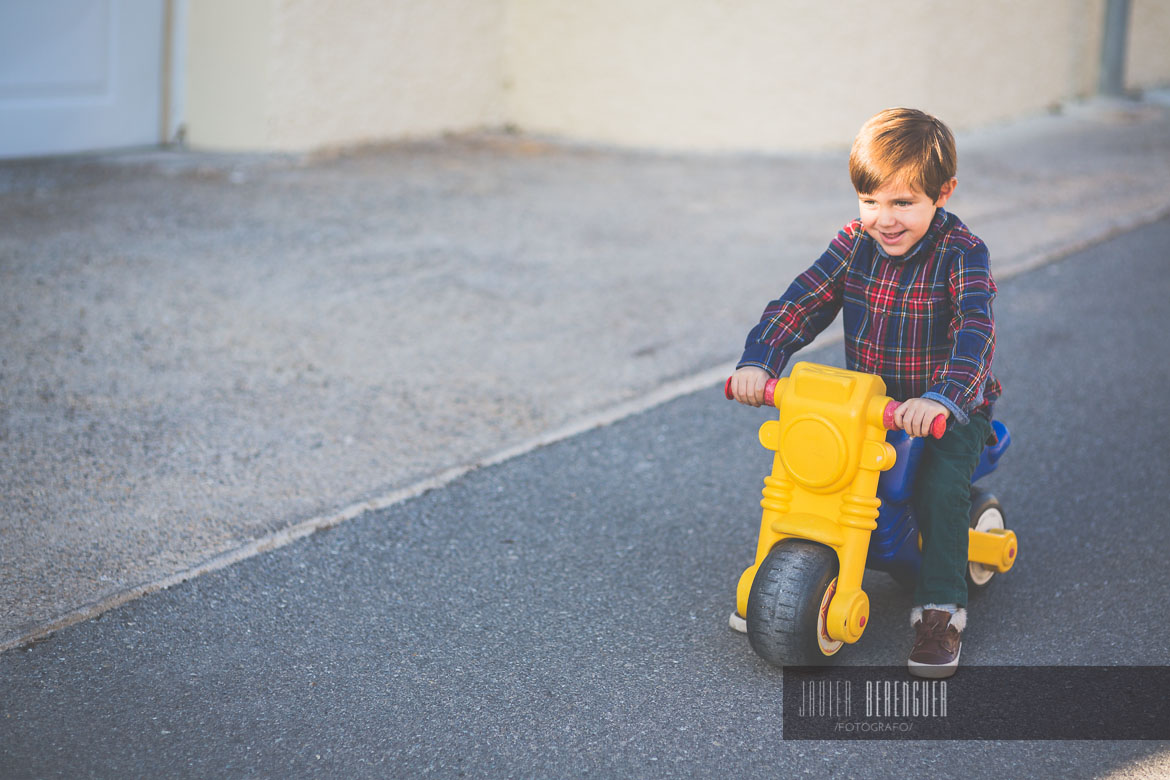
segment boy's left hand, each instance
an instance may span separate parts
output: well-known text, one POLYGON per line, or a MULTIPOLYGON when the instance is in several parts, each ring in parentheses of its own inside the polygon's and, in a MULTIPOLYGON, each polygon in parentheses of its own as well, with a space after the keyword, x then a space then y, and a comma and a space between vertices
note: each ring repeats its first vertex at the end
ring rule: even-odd
POLYGON ((944 415, 944 419, 949 419, 950 411, 943 405, 935 401, 923 398, 912 398, 899 406, 894 413, 894 421, 896 425, 910 435, 918 437, 925 437, 929 435, 931 424, 936 417, 940 414, 944 415))

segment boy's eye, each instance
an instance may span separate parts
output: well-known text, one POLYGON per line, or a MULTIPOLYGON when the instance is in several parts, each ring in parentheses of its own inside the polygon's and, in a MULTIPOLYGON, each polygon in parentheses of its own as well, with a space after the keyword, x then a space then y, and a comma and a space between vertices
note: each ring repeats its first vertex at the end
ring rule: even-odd
POLYGON ((902 207, 908 207, 913 205, 911 201, 903 200, 895 201, 895 205, 902 207))

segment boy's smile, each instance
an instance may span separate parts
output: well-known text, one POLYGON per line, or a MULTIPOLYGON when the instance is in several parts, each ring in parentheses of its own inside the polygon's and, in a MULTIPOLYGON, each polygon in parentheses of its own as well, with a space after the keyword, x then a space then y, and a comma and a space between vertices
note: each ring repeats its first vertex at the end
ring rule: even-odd
POLYGON ((858 194, 860 217, 865 230, 892 257, 904 256, 926 234, 932 222, 936 208, 943 206, 954 191, 957 182, 953 177, 941 190, 938 199, 933 201, 921 190, 899 182, 887 182, 874 193, 858 194))

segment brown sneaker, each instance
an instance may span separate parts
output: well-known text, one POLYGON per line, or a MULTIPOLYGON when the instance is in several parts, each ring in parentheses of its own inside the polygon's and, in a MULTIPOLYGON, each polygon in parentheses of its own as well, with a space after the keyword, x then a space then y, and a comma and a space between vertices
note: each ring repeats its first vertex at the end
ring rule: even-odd
POLYGON ((938 679, 950 677, 957 669, 961 648, 961 635, 966 623, 966 609, 960 609, 953 615, 945 610, 915 608, 911 611, 911 623, 915 630, 915 642, 908 660, 908 669, 911 674, 920 677, 938 679))

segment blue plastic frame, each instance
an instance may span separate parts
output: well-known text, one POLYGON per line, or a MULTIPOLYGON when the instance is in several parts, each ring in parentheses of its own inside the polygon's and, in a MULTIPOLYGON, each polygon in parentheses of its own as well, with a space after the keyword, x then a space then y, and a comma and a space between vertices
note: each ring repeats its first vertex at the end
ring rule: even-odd
MULTIPOLYGON (((895 466, 880 476, 877 495, 881 500, 877 527, 871 534, 866 564, 867 568, 885 571, 904 581, 911 580, 916 576, 921 563, 921 556, 918 546, 918 529, 912 506, 913 484, 924 443, 923 439, 909 437, 904 431, 891 431, 886 439, 895 449, 897 458, 895 466)), ((1001 457, 1011 444, 1011 434, 1001 421, 993 421, 992 426, 997 440, 985 448, 972 477, 972 483, 996 470, 1001 457)))

